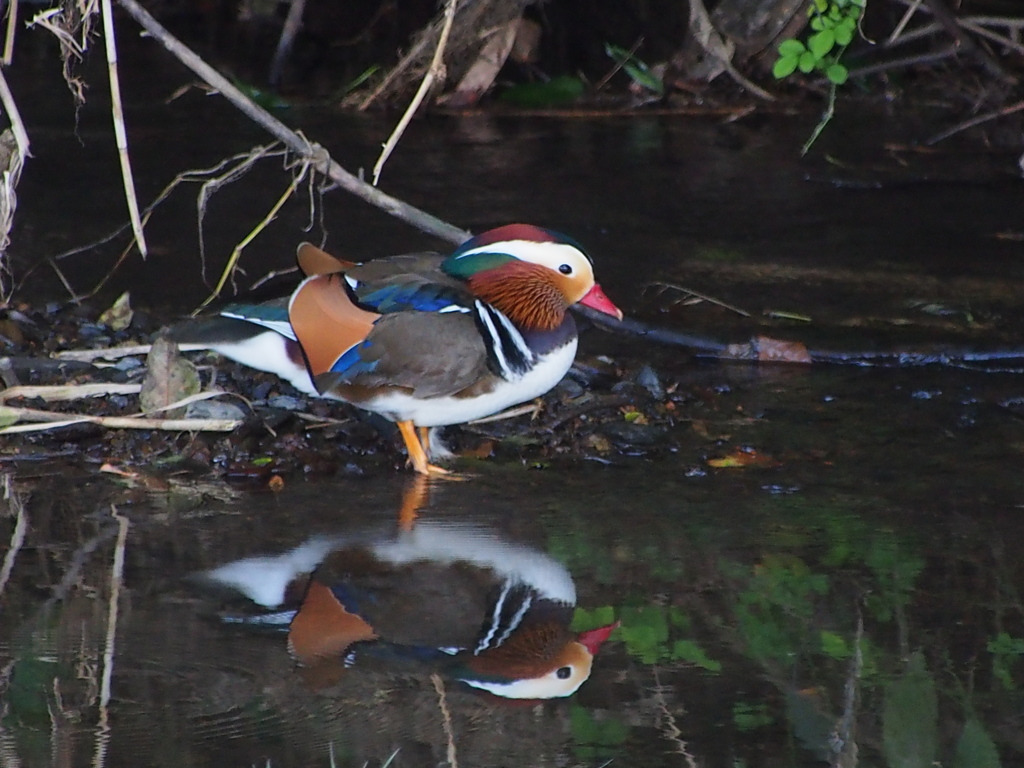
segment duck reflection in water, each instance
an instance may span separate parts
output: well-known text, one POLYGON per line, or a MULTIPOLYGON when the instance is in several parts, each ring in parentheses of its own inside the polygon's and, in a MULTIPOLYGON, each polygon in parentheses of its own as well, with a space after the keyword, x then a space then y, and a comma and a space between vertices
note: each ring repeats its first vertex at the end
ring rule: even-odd
POLYGON ((319 687, 335 684, 354 669, 437 673, 506 699, 545 699, 572 695, 590 676, 593 657, 617 624, 577 634, 569 629, 576 601, 576 589, 570 574, 560 563, 536 549, 510 541, 490 529, 462 523, 420 521, 395 533, 316 538, 281 556, 242 559, 203 574, 207 580, 239 591, 258 605, 279 611, 261 616, 255 623, 287 626, 289 650, 302 666, 306 680, 319 687))

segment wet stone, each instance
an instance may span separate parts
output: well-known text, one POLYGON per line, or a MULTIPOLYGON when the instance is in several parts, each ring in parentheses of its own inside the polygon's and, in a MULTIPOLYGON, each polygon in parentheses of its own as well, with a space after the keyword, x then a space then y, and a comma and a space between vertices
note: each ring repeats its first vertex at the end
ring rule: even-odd
POLYGON ((652 447, 663 441, 666 435, 667 431, 664 427, 626 422, 608 422, 600 426, 600 431, 620 447, 652 447))
POLYGON ((665 397, 665 391, 658 375, 650 365, 645 364, 640 368, 635 377, 635 382, 646 390, 654 400, 663 400, 665 397))
POLYGON ((268 406, 278 409, 293 411, 298 411, 305 410, 306 404, 302 399, 286 395, 277 395, 269 398, 267 401, 268 406))
POLYGON ((246 418, 247 414, 246 410, 234 403, 228 402, 221 402, 214 400, 205 400, 192 403, 188 406, 185 414, 185 418, 228 420, 242 420, 246 418))

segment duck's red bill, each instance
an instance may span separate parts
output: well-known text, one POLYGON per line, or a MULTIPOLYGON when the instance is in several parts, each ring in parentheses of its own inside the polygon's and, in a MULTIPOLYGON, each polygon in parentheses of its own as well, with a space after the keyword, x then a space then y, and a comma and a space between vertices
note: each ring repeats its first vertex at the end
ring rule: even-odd
POLYGON ((582 632, 578 635, 578 640, 592 655, 596 655, 601 646, 608 638, 612 632, 620 626, 620 622, 617 621, 613 624, 582 632))
POLYGON ((621 321, 623 318, 623 313, 607 296, 599 284, 595 283, 591 289, 584 296, 579 303, 590 308, 615 317, 621 321))

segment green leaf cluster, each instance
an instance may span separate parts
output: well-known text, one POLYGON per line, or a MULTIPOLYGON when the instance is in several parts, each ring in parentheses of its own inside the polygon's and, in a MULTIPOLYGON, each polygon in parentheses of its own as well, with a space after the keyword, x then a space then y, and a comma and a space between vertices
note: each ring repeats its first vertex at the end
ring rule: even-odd
MULTIPOLYGON (((721 672, 723 663, 710 657, 701 645, 694 639, 676 639, 677 634, 690 630, 691 624, 689 617, 679 608, 647 605, 622 608, 619 612, 620 627, 614 636, 625 644, 627 652, 647 665, 677 661, 692 664, 714 674, 721 672)), ((574 630, 608 624, 611 620, 611 608, 600 608, 588 613, 577 607, 572 626, 574 630)))
POLYGON ((584 762, 591 762, 616 756, 619 746, 625 742, 629 734, 629 726, 617 718, 610 716, 600 719, 596 718, 589 710, 577 705, 573 705, 570 712, 571 728, 575 743, 574 752, 577 758, 584 762))
POLYGON ((748 732, 770 725, 774 722, 774 718, 766 704, 760 703, 755 704, 740 701, 733 704, 733 721, 739 731, 748 732))
POLYGON ((805 74, 817 71, 821 72, 836 86, 846 82, 849 72, 839 60, 846 47, 851 43, 859 20, 863 14, 866 0, 813 0, 808 9, 810 34, 805 41, 790 39, 783 41, 778 47, 779 57, 773 65, 773 74, 778 80, 787 77, 798 69, 805 74))
POLYGON ((1024 639, 1014 637, 1005 632, 1001 632, 993 640, 988 641, 987 648, 992 655, 992 670, 994 676, 1007 691, 1016 689, 1012 668, 1015 664, 1024 654, 1024 639))

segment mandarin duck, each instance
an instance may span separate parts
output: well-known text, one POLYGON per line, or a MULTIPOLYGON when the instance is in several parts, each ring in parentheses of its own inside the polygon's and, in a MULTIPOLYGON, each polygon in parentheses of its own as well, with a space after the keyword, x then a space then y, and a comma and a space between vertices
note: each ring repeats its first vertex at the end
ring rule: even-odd
POLYGON ((245 365, 279 375, 307 394, 345 401, 397 423, 414 470, 425 475, 446 472, 428 462, 428 428, 457 424, 488 416, 546 393, 560 381, 574 361, 578 330, 568 310, 576 302, 621 320, 622 314, 595 281, 591 260, 582 247, 564 235, 531 225, 511 224, 474 236, 447 257, 434 253, 406 254, 357 264, 338 260, 306 242, 298 247, 297 260, 306 278, 288 299, 265 304, 229 307, 211 321, 186 323, 172 330, 170 335, 187 349, 208 348, 245 365))
POLYGON ((315 539, 284 555, 235 561, 203 574, 206 580, 238 591, 264 608, 286 608, 244 622, 288 626, 288 649, 316 684, 335 683, 350 670, 388 668, 429 670, 504 699, 546 699, 571 695, 590 675, 593 657, 618 624, 579 633, 569 631, 577 596, 569 571, 545 553, 505 540, 491 531, 467 524, 421 523, 395 537, 358 537, 315 539))

